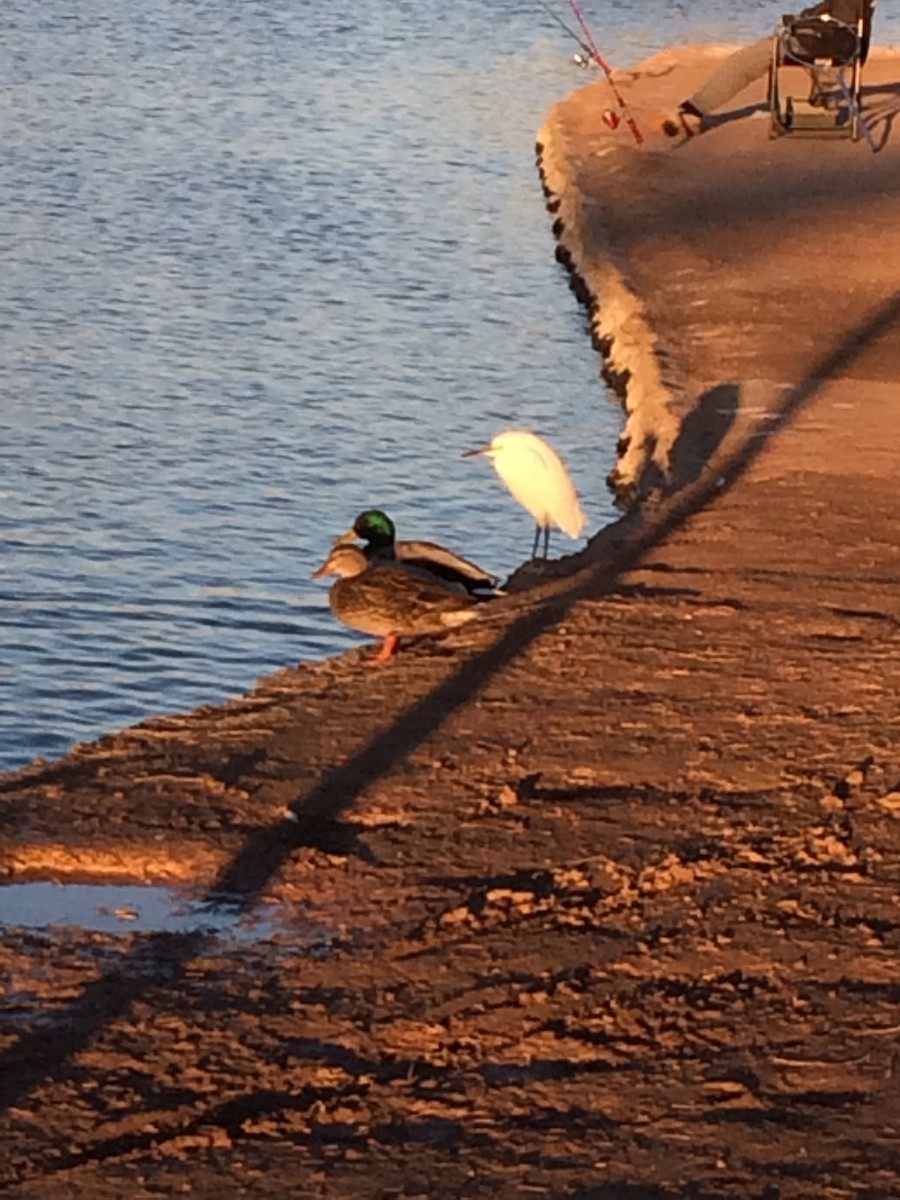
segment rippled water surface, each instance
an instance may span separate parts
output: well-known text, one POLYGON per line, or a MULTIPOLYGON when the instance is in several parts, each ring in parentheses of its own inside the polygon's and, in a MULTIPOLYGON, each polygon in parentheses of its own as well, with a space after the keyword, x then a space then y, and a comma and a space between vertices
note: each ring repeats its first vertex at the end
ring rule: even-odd
MULTIPOLYGON (((552 102, 585 80, 568 58, 574 46, 535 3, 464 0, 313 5, 297 0, 146 0, 142 3, 5 0, 0 98, 4 169, 0 177, 0 467, 0 768, 16 765, 156 712, 181 709, 243 691, 272 668, 342 649, 356 639, 328 614, 325 590, 308 581, 331 539, 364 506, 386 506, 407 534, 442 538, 503 573, 530 547, 529 519, 502 491, 487 463, 458 456, 509 423, 548 432, 570 463, 593 528, 613 515, 603 481, 612 461, 620 414, 602 395, 583 318, 557 265, 533 161, 534 136, 552 102)), ((779 6, 746 4, 736 25, 729 5, 601 4, 584 5, 605 53, 621 64, 681 38, 733 39, 768 26, 779 6)))

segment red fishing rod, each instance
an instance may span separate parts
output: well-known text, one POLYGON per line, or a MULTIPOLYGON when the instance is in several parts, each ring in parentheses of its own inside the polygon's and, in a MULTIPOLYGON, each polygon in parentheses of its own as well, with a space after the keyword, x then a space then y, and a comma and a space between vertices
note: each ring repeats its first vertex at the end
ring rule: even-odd
POLYGON ((576 0, 567 0, 570 8, 578 23, 584 37, 585 42, 581 43, 604 73, 623 117, 637 145, 642 147, 644 140, 637 123, 614 81, 611 68, 609 64, 600 52, 595 42, 576 0))

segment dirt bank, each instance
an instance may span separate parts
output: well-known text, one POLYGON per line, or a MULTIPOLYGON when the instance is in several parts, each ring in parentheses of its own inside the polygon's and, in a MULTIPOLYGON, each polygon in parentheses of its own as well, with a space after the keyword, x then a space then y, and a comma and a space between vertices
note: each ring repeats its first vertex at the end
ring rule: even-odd
MULTIPOLYGON (((540 138, 562 247, 592 291, 613 263, 636 308, 632 395, 650 397, 627 435, 658 493, 538 588, 510 597, 480 626, 411 648, 383 670, 367 668, 361 652, 279 673, 233 704, 150 722, 0 780, 0 851, 8 879, 127 877, 178 881, 208 903, 250 915, 274 900, 284 908, 265 940, 223 941, 208 933, 119 935, 6 929, 0 947, 5 989, 0 1048, 0 1190, 19 1197, 280 1196, 565 1197, 598 1200, 893 1198, 900 1193, 900 719, 900 615, 897 460, 900 447, 898 154, 889 141, 880 155, 844 144, 768 143, 759 121, 732 121, 675 154, 654 142, 640 155, 594 120, 604 101, 599 83, 557 106, 540 138)), ((689 51, 636 73, 629 92, 644 115, 686 91, 704 63, 689 51)), ((622 353, 622 322, 609 321, 609 352, 622 353)))

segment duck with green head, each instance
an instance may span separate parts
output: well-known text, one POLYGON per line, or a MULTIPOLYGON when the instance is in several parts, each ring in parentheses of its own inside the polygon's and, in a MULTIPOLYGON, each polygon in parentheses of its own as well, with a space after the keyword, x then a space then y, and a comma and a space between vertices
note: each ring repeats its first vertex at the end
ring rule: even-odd
POLYGON ((457 590, 473 594, 493 592, 499 579, 471 561, 434 542, 419 540, 397 540, 394 522, 382 510, 367 510, 359 515, 351 528, 339 536, 335 545, 351 543, 358 539, 365 543, 363 551, 368 561, 377 565, 395 562, 427 572, 457 590))
POLYGON ((436 578, 389 563, 371 566, 361 547, 346 543, 336 543, 322 566, 313 575, 313 579, 333 574, 339 576, 329 591, 329 604, 334 615, 349 628, 383 638, 381 650, 372 661, 381 662, 395 655, 401 637, 444 632, 472 620, 483 610, 476 598, 453 590, 436 578))

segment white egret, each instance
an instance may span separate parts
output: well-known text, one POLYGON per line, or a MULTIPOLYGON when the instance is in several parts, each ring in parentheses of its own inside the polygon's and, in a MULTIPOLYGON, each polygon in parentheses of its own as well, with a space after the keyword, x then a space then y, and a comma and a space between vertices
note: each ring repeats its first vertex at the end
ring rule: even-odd
POLYGON ((545 440, 530 431, 519 429, 510 429, 498 433, 486 447, 465 452, 463 457, 482 455, 491 459, 500 478, 516 500, 534 517, 536 528, 532 559, 536 558, 541 531, 544 535, 544 560, 548 556, 550 526, 555 525, 573 539, 580 537, 586 522, 575 488, 559 455, 545 440))
POLYGON ((396 653, 401 637, 443 632, 475 618, 484 608, 477 598, 454 591, 434 577, 388 564, 371 567, 360 547, 344 543, 335 545, 323 565, 313 575, 313 579, 332 574, 339 576, 329 592, 329 604, 334 615, 351 629, 383 638, 382 648, 372 661, 382 662, 396 653))

